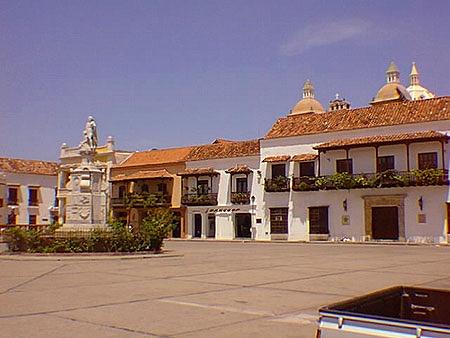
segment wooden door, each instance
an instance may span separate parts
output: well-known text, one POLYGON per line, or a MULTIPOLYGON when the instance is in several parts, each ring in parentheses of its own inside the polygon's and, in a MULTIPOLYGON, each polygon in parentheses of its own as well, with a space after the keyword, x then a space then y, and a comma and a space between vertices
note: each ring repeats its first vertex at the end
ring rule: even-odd
POLYGON ((288 234, 288 208, 271 208, 270 211, 270 216, 271 234, 288 234))
POLYGON ((195 214, 194 217, 194 232, 193 237, 201 238, 202 228, 202 215, 200 214, 195 214))
POLYGON ((251 236, 251 230, 250 232, 251 226, 251 214, 249 213, 237 213, 235 216, 236 237, 241 238, 250 238, 251 236))
POLYGON ((372 207, 372 239, 398 240, 399 238, 398 210, 398 207, 372 207))
POLYGON ((309 210, 309 222, 310 234, 329 234, 328 208, 329 207, 310 207, 309 210))
POLYGON ((175 238, 180 238, 181 236, 181 216, 179 212, 175 212, 175 222, 176 226, 173 230, 172 233, 172 237, 175 238))

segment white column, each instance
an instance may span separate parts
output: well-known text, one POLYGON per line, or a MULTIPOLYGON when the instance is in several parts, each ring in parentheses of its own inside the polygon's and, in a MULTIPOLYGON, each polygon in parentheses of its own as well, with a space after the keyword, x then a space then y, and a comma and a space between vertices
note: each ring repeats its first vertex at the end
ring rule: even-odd
POLYGON ((201 214, 202 218, 202 229, 201 238, 203 239, 207 237, 208 219, 206 211, 201 214))

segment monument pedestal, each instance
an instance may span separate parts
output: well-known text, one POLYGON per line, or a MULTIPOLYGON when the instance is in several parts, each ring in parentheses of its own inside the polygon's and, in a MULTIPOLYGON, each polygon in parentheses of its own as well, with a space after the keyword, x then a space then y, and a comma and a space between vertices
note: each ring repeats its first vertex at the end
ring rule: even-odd
POLYGON ((70 179, 72 188, 70 192, 66 194, 66 220, 61 230, 84 230, 96 228, 107 228, 105 215, 106 203, 106 195, 102 186, 104 181, 104 177, 105 173, 94 164, 94 160, 95 150, 82 148, 79 153, 82 157, 82 163, 70 173, 70 179))

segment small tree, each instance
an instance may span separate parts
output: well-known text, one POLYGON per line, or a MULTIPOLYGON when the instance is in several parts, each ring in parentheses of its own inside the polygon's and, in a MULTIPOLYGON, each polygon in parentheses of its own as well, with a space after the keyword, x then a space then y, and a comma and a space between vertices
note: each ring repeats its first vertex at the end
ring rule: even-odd
POLYGON ((147 216, 144 220, 142 225, 140 231, 150 245, 150 249, 156 252, 160 251, 163 244, 163 240, 168 237, 171 232, 176 226, 176 217, 170 209, 166 208, 153 208, 148 211, 147 216))

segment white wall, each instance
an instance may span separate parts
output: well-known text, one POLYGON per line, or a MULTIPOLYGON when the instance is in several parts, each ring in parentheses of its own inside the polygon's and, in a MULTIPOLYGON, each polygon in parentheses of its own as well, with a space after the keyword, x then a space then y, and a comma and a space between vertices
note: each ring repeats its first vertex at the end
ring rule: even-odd
POLYGON ((29 174, 10 173, 6 173, 6 185, 19 188, 18 198, 19 204, 17 208, 13 206, 8 206, 9 212, 12 208, 17 215, 16 222, 18 224, 29 224, 29 215, 37 215, 37 224, 51 224, 50 208, 54 206, 55 198, 55 189, 57 185, 57 176, 29 174), (38 188, 38 206, 28 206, 29 187, 38 188))
POLYGON ((446 204, 447 186, 431 186, 425 187, 388 188, 370 189, 335 190, 310 192, 293 192, 292 201, 294 207, 292 211, 292 223, 290 227, 289 239, 309 241, 309 228, 308 207, 329 206, 329 222, 330 238, 334 240, 341 240, 345 238, 361 241, 365 235, 364 196, 391 195, 405 194, 405 236, 407 241, 416 242, 430 242, 441 243, 446 241, 446 204), (426 223, 424 224, 418 222, 418 213, 426 214, 426 223), (343 215, 348 215, 351 222, 347 225, 341 224, 343 215), (421 196, 423 201, 423 210, 420 210, 418 201, 421 196), (347 199, 347 211, 344 210, 343 203, 347 199))
MULTIPOLYGON (((237 213, 252 213, 252 226, 255 222, 255 205, 261 205, 262 201, 258 200, 258 196, 255 191, 256 187, 260 184, 259 176, 256 171, 259 170, 259 165, 260 161, 259 156, 244 157, 195 161, 186 162, 186 168, 204 168, 211 167, 220 174, 214 177, 211 193, 218 193, 218 206, 187 206, 188 239, 193 235, 194 221, 194 214, 198 213, 202 215, 202 220, 204 224, 207 220, 207 213, 215 213, 216 231, 215 239, 232 239, 236 237, 235 231, 234 216, 237 213), (236 205, 231 203, 230 199, 231 187, 235 187, 235 181, 237 177, 245 177, 245 174, 233 175, 233 183, 230 182, 231 175, 225 172, 236 165, 247 165, 253 172, 248 175, 248 188, 250 192, 250 196, 255 196, 255 200, 254 205, 236 205)), ((184 178, 185 183, 189 188, 189 192, 192 187, 195 187, 195 177, 184 178)), ((209 176, 202 176, 198 179, 209 179, 209 176)), ((202 237, 207 237, 207 233, 202 233, 202 237)))

